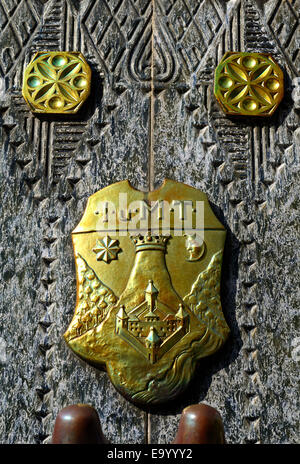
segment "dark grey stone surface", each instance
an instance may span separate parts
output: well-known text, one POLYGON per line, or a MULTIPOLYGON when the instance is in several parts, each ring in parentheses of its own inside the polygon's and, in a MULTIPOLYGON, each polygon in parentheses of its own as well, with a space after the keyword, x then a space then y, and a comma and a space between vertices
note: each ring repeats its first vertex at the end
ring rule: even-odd
POLYGON ((299 103, 292 85, 297 86, 300 62, 299 0, 233 0, 229 1, 195 0, 82 0, 4 0, 0 6, 1 52, 0 59, 1 157, 0 161, 1 235, 0 386, 0 443, 49 443, 57 411, 70 403, 85 402, 97 407, 105 434, 114 443, 168 443, 173 440, 182 408, 189 404, 203 401, 217 408, 224 419, 226 438, 229 443, 295 443, 299 441, 298 379, 300 344, 298 310, 299 288, 299 103), (114 182, 127 178, 140 190, 159 186, 166 176, 206 191, 214 210, 228 230, 223 271, 222 294, 223 310, 232 333, 223 350, 200 363, 195 378, 185 394, 172 404, 147 412, 130 404, 116 392, 105 373, 99 372, 80 361, 68 350, 62 338, 72 316, 76 297, 75 271, 70 234, 81 218, 87 199, 92 193, 114 182), (258 121, 227 119, 213 97, 213 70, 227 50, 271 52, 285 72, 286 97, 271 120, 258 121), (93 70, 93 92, 76 118, 42 118, 31 114, 21 96, 23 70, 36 50, 81 50, 93 70))

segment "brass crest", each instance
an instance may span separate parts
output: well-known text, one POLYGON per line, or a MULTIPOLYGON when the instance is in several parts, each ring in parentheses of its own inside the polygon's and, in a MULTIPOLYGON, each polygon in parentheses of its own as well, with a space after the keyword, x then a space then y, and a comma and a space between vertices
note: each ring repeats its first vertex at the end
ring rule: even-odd
POLYGON ((64 337, 69 347, 81 358, 97 367, 105 367, 114 385, 125 397, 139 404, 160 403, 173 398, 187 386, 193 374, 198 360, 212 354, 222 346, 230 332, 223 315, 220 300, 220 285, 222 258, 226 232, 212 211, 206 196, 203 192, 179 182, 166 180, 158 190, 146 193, 136 190, 126 180, 106 187, 90 197, 83 218, 72 234, 76 262, 77 280, 77 302, 74 316, 64 337))

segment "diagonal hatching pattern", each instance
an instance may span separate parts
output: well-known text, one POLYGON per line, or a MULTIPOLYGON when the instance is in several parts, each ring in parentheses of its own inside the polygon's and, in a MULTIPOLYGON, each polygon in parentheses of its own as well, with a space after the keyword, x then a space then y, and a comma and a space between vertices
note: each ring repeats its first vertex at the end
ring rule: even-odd
POLYGON ((45 9, 43 19, 44 19, 43 24, 38 34, 33 42, 32 50, 37 51, 53 51, 60 50, 62 45, 62 15, 64 11, 64 0, 53 0, 49 2, 45 9))
POLYGON ((227 156, 226 159, 219 169, 224 182, 225 183, 233 179, 233 177, 240 179, 247 179, 248 175, 249 155, 249 129, 246 124, 241 124, 238 126, 224 115, 220 110, 217 103, 213 102, 211 110, 211 119, 215 132, 215 134, 223 150, 225 150, 227 156), (228 169, 228 165, 231 167, 228 169))
POLYGON ((258 50, 263 53, 271 53, 274 58, 277 59, 279 58, 278 50, 269 34, 268 34, 264 25, 261 20, 261 16, 259 12, 251 0, 245 0, 244 6, 245 28, 245 45, 246 51, 254 52, 258 50))
POLYGON ((78 144, 81 140, 86 129, 86 122, 81 122, 70 124, 67 122, 65 123, 56 123, 54 130, 54 136, 52 158, 52 171, 51 175, 53 182, 57 183, 60 177, 65 171, 66 167, 69 165, 72 154, 77 148, 78 144))
POLYGON ((300 53, 299 49, 300 41, 300 0, 280 0, 273 2, 273 7, 269 13, 267 20, 267 22, 273 34, 273 38, 277 41, 295 75, 298 75, 300 71, 300 53))
MULTIPOLYGON (((203 0, 198 2, 179 0, 174 1, 164 0, 158 0, 159 12, 165 17, 165 22, 169 33, 178 51, 178 60, 180 56, 180 64, 185 67, 186 72, 190 73, 198 70, 200 64, 207 50, 215 38, 222 25, 225 18, 225 13, 217 1, 207 0, 203 0)), ((168 49, 167 53, 171 52, 168 49)))
MULTIPOLYGON (((123 57, 127 54, 128 48, 128 44, 143 36, 145 27, 149 28, 152 11, 151 1, 149 0, 142 2, 136 2, 129 0, 122 1, 118 0, 110 1, 99 0, 90 2, 84 14, 82 23, 85 27, 102 62, 107 69, 111 72, 118 71, 123 57), (135 3, 139 3, 138 7, 135 3)), ((151 41, 151 33, 149 38, 151 41)))
POLYGON ((19 61, 21 56, 23 56, 30 39, 37 29, 39 22, 39 18, 31 0, 27 1, 23 0, 20 1, 14 0, 0 2, 0 27, 1 31, 0 40, 0 75, 5 76, 7 75, 15 68, 19 61))

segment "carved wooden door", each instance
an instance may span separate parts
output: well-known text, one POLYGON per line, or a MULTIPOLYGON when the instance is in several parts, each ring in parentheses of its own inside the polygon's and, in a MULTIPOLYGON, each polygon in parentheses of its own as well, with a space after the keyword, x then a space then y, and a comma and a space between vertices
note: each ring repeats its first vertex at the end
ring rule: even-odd
POLYGON ((0 5, 1 142, 1 206, 2 210, 1 261, 1 405, 0 426, 2 443, 46 443, 50 440, 56 415, 62 407, 79 402, 91 404, 98 410, 105 434, 114 443, 170 443, 174 438, 182 407, 203 401, 217 408, 223 417, 227 442, 232 443, 291 443, 297 441, 297 368, 300 340, 297 330, 297 241, 296 224, 298 204, 299 147, 299 93, 293 89, 300 64, 299 0, 3 0, 0 5), (81 218, 88 196, 109 184, 128 178, 135 188, 146 190, 156 188, 167 177, 197 187, 207 193, 216 214, 228 230, 224 261, 222 288, 223 310, 232 333, 226 347, 200 364, 193 382, 179 401, 149 412, 132 405, 117 393, 104 372, 100 372, 81 362, 67 349, 62 337, 72 317, 76 294, 74 263, 70 234, 81 218), (270 52, 285 72, 285 97, 273 117, 259 120, 227 118, 213 95, 214 69, 226 51, 270 52), (92 89, 90 98, 79 113, 71 117, 38 116, 30 111, 22 96, 22 74, 35 51, 81 51, 92 69, 92 89))

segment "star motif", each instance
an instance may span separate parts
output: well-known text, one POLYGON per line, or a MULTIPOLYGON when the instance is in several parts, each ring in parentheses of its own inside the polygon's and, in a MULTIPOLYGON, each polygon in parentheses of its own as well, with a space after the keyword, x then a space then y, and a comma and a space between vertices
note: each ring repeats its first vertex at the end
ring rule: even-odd
POLYGON ((101 239, 102 240, 97 239, 95 248, 93 248, 93 252, 96 253, 96 259, 99 261, 103 260, 104 262, 108 263, 112 260, 118 259, 117 258, 117 254, 122 250, 119 246, 119 241, 117 240, 111 239, 108 235, 101 239))

